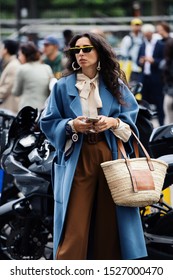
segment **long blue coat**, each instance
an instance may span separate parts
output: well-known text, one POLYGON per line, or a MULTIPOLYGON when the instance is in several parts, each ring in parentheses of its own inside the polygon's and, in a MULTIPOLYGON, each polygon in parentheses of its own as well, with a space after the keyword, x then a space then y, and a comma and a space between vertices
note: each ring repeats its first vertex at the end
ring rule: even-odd
MULTIPOLYGON (((51 93, 40 123, 42 130, 51 143, 56 148, 57 156, 53 168, 53 180, 55 205, 54 210, 54 258, 56 253, 60 240, 65 219, 66 212, 68 204, 71 187, 83 140, 83 135, 79 133, 79 140, 75 142, 74 149, 69 159, 65 161, 64 156, 64 149, 66 141, 66 133, 65 126, 68 121, 82 115, 82 111, 79 94, 77 88, 75 87, 76 79, 76 74, 72 74, 57 81, 51 93)), ((116 206, 117 217, 118 223, 122 256, 123 259, 133 259, 143 257, 147 255, 139 211, 138 208, 116 206)), ((100 77, 99 86, 99 90, 102 101, 103 107, 100 111, 100 114, 116 118, 118 117, 123 121, 129 124, 134 131, 136 131, 135 123, 138 110, 138 106, 132 94, 126 86, 120 81, 120 90, 125 99, 127 104, 122 106, 117 101, 107 89, 100 77)), ((106 139, 110 148, 112 151, 113 159, 117 159, 117 149, 116 138, 111 131, 107 130, 105 133, 106 139)))

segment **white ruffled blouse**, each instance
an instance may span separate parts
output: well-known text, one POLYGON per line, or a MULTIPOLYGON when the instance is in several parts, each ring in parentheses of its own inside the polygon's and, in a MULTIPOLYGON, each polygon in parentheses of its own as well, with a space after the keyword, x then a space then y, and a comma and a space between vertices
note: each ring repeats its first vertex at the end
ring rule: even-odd
MULTIPOLYGON (((97 117, 98 115, 99 109, 102 108, 102 101, 99 94, 99 80, 98 78, 99 76, 97 72, 96 76, 92 79, 88 78, 88 77, 81 73, 77 73, 77 81, 75 86, 76 86, 79 92, 81 103, 83 115, 89 117, 97 117)), ((111 129, 115 136, 119 138, 124 142, 127 142, 131 134, 130 126, 119 119, 119 127, 115 129, 111 129)), ((69 122, 70 126, 72 124, 73 120, 69 122)))

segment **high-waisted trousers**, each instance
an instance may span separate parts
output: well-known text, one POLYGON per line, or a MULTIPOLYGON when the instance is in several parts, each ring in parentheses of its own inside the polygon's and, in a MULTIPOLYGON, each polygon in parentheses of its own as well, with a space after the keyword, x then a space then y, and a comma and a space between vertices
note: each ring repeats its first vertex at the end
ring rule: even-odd
POLYGON ((112 159, 112 155, 110 150, 107 145, 106 141, 100 141, 95 144, 90 144, 86 141, 84 141, 78 162, 72 186, 62 237, 56 255, 56 259, 61 260, 84 260, 88 259, 103 260, 110 260, 121 259, 119 238, 116 215, 116 208, 111 196, 109 189, 100 164, 105 161, 112 159))

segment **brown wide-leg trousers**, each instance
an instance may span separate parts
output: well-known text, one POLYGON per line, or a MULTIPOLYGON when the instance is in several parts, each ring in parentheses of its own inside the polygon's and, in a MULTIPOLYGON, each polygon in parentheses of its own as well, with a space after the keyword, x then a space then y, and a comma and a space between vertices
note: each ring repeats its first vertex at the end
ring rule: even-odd
POLYGON ((88 253, 88 246, 92 252, 90 259, 101 260, 108 260, 121 259, 118 231, 116 221, 116 209, 113 201, 102 170, 99 163, 112 159, 111 153, 105 141, 101 141, 96 144, 90 144, 84 141, 74 178, 71 191, 62 238, 56 254, 56 259, 61 260, 86 260, 88 253), (89 244, 89 240, 91 240, 90 245, 89 244), (92 218, 92 224, 91 221, 91 216, 92 218))

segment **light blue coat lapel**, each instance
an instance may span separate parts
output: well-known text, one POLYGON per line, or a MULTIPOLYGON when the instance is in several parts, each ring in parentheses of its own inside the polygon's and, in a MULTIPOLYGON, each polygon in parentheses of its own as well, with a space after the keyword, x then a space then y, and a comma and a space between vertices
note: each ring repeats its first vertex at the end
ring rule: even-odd
POLYGON ((114 102, 114 98, 113 96, 108 90, 103 82, 103 81, 101 78, 99 81, 99 89, 100 95, 102 102, 103 106, 100 110, 100 113, 98 114, 102 115, 109 116, 109 113, 112 106, 113 100, 114 102))
POLYGON ((76 79, 75 74, 68 76, 67 79, 67 85, 66 83, 67 89, 67 93, 70 97, 71 95, 71 100, 72 100, 70 104, 70 107, 71 109, 74 113, 76 117, 78 116, 82 116, 82 109, 80 99, 77 88, 75 87, 76 79))

